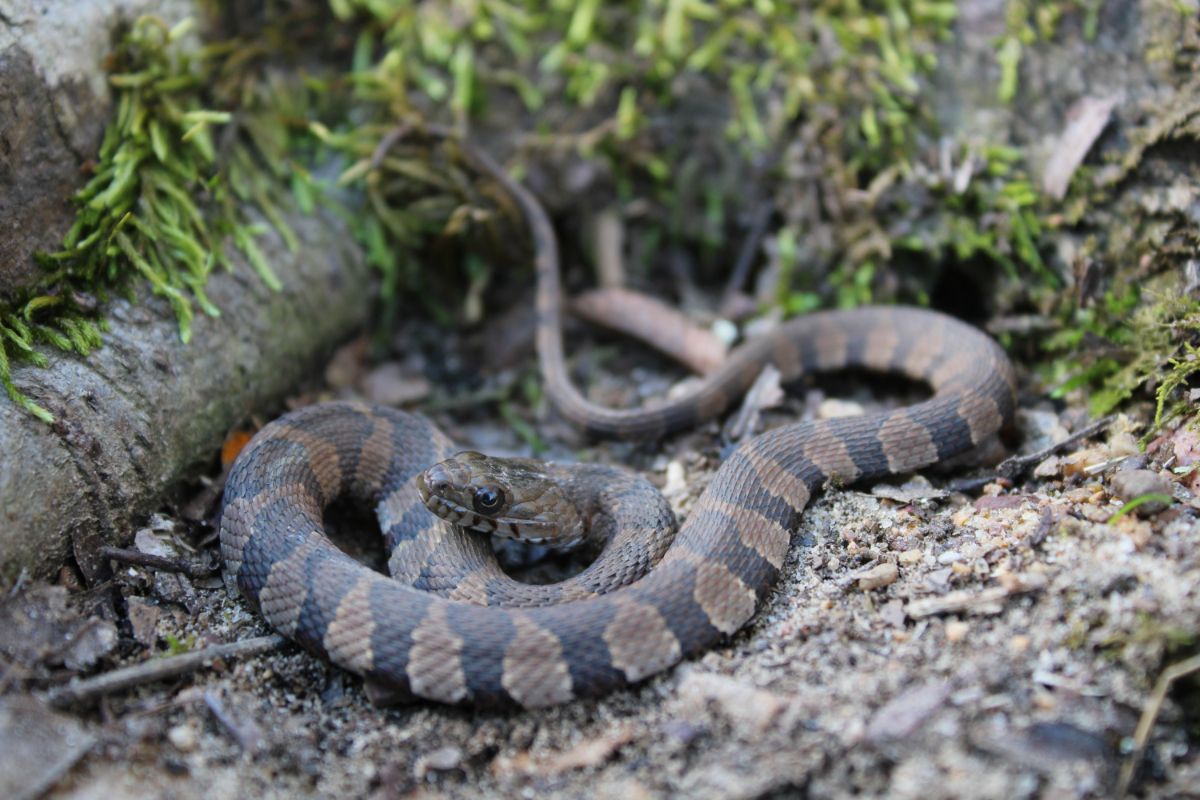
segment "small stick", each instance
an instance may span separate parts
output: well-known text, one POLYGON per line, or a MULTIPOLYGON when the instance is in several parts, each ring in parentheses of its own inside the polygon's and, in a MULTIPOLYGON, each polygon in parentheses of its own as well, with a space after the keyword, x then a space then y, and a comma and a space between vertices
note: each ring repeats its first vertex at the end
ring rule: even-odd
POLYGON ((189 673, 209 664, 216 659, 253 656, 279 648, 285 641, 280 635, 269 635, 235 642, 216 645, 180 655, 154 659, 131 666, 115 670, 90 678, 74 682, 51 693, 48 699, 51 705, 61 708, 110 693, 189 673))
POLYGON ((722 306, 728 303, 733 296, 742 290, 749 276, 750 270, 758 253, 759 247, 775 209, 773 202, 765 201, 756 209, 752 218, 749 230, 743 240, 722 296, 722 306))
POLYGON ((998 478, 1015 479, 1030 467, 1039 463, 1053 454, 1092 436, 1106 428, 1112 423, 1115 417, 1109 416, 1096 421, 1073 433, 1066 438, 1034 453, 1022 456, 1013 456, 1005 460, 998 465, 995 472, 988 476, 952 482, 949 487, 954 491, 971 491, 977 489, 998 478))
POLYGON ((182 560, 145 553, 137 550, 105 546, 98 549, 98 553, 101 558, 107 559, 130 565, 146 567, 161 571, 184 573, 190 577, 207 577, 219 572, 219 567, 194 564, 182 560))
POLYGON ((412 124, 407 122, 401 122, 382 137, 373 152, 369 166, 373 170, 378 168, 389 150, 397 143, 411 132, 413 128, 412 124))
POLYGON ((1107 428, 1116 417, 1108 416, 1094 422, 1077 431, 1061 441, 1053 444, 1037 452, 1023 456, 1013 456, 1002 462, 997 468, 998 475, 1011 479, 1018 476, 1031 466, 1035 465, 1051 455, 1092 436, 1107 428))
POLYGON ((1164 670, 1157 681, 1149 701, 1142 713, 1134 734, 1133 748, 1121 768, 1116 797, 1121 798, 1127 796, 1136 768, 1143 756, 1145 748, 1169 689, 1174 682, 1200 670, 1200 654, 1171 665, 1164 670))
POLYGON ((607 289, 624 287, 625 282, 625 271, 623 259, 624 241, 624 226, 622 220, 615 211, 609 209, 598 213, 594 220, 596 242, 595 251, 597 279, 600 286, 607 289))
POLYGON ((226 710, 220 698, 212 692, 205 690, 203 697, 205 704, 216 719, 233 737, 242 750, 253 755, 258 754, 263 748, 264 744, 261 729, 250 719, 241 724, 226 710))

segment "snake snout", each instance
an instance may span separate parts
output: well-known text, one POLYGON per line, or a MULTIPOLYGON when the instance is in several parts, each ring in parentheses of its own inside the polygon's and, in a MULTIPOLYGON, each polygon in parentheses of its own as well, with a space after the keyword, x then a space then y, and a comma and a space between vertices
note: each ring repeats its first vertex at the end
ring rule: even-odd
POLYGON ((451 484, 451 477, 449 472, 443 464, 439 463, 427 468, 421 475, 418 484, 423 498, 429 495, 434 495, 443 497, 449 492, 451 484))

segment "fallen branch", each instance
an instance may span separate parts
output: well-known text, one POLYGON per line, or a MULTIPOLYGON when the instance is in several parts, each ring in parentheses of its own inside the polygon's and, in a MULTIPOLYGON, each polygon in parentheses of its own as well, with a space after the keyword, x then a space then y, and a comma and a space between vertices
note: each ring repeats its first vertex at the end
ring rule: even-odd
POLYGON ((216 645, 179 655, 155 659, 71 683, 51 693, 47 701, 54 707, 61 708, 77 703, 91 700, 106 694, 186 674, 205 666, 217 659, 253 656, 276 649, 286 641, 279 635, 269 635, 235 642, 216 645))

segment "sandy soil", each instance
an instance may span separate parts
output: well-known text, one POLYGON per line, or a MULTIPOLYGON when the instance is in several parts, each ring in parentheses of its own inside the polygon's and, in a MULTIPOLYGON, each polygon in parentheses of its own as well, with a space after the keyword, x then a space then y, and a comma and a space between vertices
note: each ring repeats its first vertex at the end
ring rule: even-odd
MULTIPOLYGON (((258 657, 221 662, 182 679, 153 683, 56 715, 33 701, 72 670, 11 669, 0 705, 0 732, 28 741, 30 725, 45 727, 44 765, 7 759, 0 785, 29 792, 47 775, 51 797, 613 797, 1095 797, 1113 795, 1139 719, 1161 670, 1193 653, 1200 616, 1200 527, 1189 475, 1172 474, 1185 433, 1163 438, 1150 456, 1138 453, 1136 419, 1121 418, 1097 437, 1041 461, 1013 482, 991 481, 969 493, 940 490, 952 479, 988 473, 980 467, 827 493, 804 514, 778 587, 749 627, 719 647, 631 690, 538 713, 476 713, 423 704, 381 711, 368 702, 357 681, 288 646, 258 657), (1177 501, 1165 511, 1111 517, 1138 487, 1133 467, 1159 474, 1177 501)), ((416 399, 462 443, 499 452, 529 452, 493 403, 470 400, 498 396, 550 446, 548 453, 627 462, 657 481, 683 516, 719 463, 718 427, 712 423, 654 449, 626 444, 587 447, 518 390, 527 375, 509 370, 443 395, 429 365, 468 376, 474 370, 467 356, 425 353, 367 367, 359 345, 334 358, 326 385, 297 399, 418 389, 416 399)), ((115 575, 117 644, 93 672, 182 649, 270 633, 216 577, 184 580, 144 568, 123 566, 115 575)), ((1200 783, 1194 712, 1179 690, 1162 707, 1133 788, 1144 796, 1196 796, 1200 783)), ((623 358, 602 347, 589 356, 596 399, 617 403, 668 390, 672 383, 651 360, 618 370, 623 358)), ((1055 407, 1026 386, 1016 448, 1029 453, 1064 437, 1083 420, 1073 406, 1055 407)), ((890 401, 850 384, 837 403, 812 389, 764 419, 772 425, 796 415, 873 408, 890 401)), ((139 535, 140 546, 185 552, 212 531, 189 520, 185 502, 139 535)))

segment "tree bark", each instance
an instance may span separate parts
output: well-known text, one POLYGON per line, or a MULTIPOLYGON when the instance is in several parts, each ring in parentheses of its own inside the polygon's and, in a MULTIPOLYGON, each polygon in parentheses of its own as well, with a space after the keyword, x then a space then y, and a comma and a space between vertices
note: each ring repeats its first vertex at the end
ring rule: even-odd
POLYGON ((207 294, 222 311, 221 318, 197 317, 189 344, 181 344, 173 315, 166 303, 151 297, 137 303, 118 300, 107 311, 111 326, 102 349, 82 358, 50 352, 50 367, 15 370, 17 386, 56 416, 52 426, 41 422, 9 402, 0 402, 0 573, 9 577, 22 566, 42 575, 61 563, 71 543, 97 536, 114 543, 127 537, 132 526, 161 503, 169 489, 202 463, 210 463, 228 430, 251 415, 271 408, 366 318, 370 296, 368 271, 346 231, 326 215, 291 219, 302 246, 292 255, 275 236, 264 242, 264 250, 285 287, 276 293, 266 288, 247 264, 211 278, 207 294))
MULTIPOLYGON (((223 315, 216 319, 198 315, 189 344, 181 343, 175 318, 166 303, 144 292, 137 303, 116 299, 103 310, 111 326, 101 349, 84 358, 47 350, 49 368, 15 368, 16 385, 56 417, 48 426, 0 397, 0 580, 13 578, 22 568, 44 575, 58 566, 74 544, 126 540, 133 526, 162 503, 168 491, 201 464, 210 463, 228 430, 253 414, 268 411, 339 342, 364 323, 370 299, 370 275, 343 223, 330 214, 289 218, 302 246, 292 254, 273 233, 260 243, 285 288, 270 292, 240 258, 235 272, 213 275, 207 293, 223 315)), ((30 253, 57 246, 74 213, 69 198, 82 182, 79 165, 93 155, 109 113, 108 95, 98 66, 111 45, 111 30, 140 13, 154 11, 172 22, 199 11, 187 3, 112 2, 0 3, 0 290, 0 296, 36 275, 30 253)))
POLYGON ((39 270, 30 255, 37 251, 57 250, 76 213, 70 199, 81 184, 80 168, 95 155, 108 117, 111 98, 101 63, 111 49, 117 30, 143 14, 156 14, 172 22, 188 17, 202 17, 202 11, 190 0, 102 0, 93 3, 80 0, 0 0, 0 297, 35 280, 39 270))

